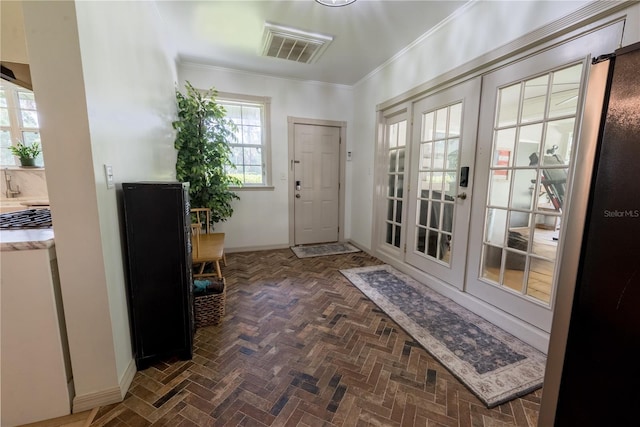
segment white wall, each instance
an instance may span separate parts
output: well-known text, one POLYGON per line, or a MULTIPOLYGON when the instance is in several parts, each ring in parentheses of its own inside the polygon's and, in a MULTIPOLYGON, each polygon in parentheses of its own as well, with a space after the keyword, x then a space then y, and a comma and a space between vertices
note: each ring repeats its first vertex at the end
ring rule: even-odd
MULTIPOLYGON (((287 246, 289 242, 289 223, 288 178, 289 170, 288 147, 288 116, 327 120, 352 122, 352 91, 350 87, 313 82, 308 82, 264 76, 207 66, 186 63, 178 66, 178 71, 181 88, 186 80, 199 89, 208 89, 214 87, 220 92, 271 97, 272 182, 274 190, 250 190, 244 189, 238 192, 240 200, 233 203, 234 211, 233 216, 228 220, 215 226, 216 230, 225 232, 225 246, 230 250, 235 250, 287 246)), ((347 124, 347 143, 351 142, 349 124, 347 124)))
POLYGON ((150 2, 66 2, 24 2, 24 16, 34 89, 39 107, 43 147, 70 347, 76 392, 74 410, 90 407, 92 403, 105 404, 104 398, 115 400, 127 387, 135 368, 133 362, 125 293, 125 275, 116 190, 106 188, 103 164, 112 164, 116 182, 174 178, 175 154, 171 122, 175 114, 174 86, 176 79, 174 53, 163 37, 155 5, 150 2))
POLYGON ((372 248, 373 174, 376 116, 376 105, 393 98, 489 52, 521 36, 577 9, 588 2, 561 1, 537 2, 483 1, 472 3, 461 13, 453 17, 446 23, 411 46, 354 86, 353 148, 354 158, 347 173, 348 178, 347 199, 351 200, 352 209, 348 211, 347 222, 351 223, 350 239, 366 248, 372 248))

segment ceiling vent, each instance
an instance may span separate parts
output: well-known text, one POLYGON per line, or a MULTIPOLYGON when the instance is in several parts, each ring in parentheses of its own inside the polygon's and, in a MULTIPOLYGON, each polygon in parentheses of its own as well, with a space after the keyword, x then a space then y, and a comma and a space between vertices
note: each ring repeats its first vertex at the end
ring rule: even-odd
POLYGON ((333 37, 316 33, 312 33, 288 27, 265 23, 262 54, 264 56, 284 59, 302 63, 311 63, 315 62, 333 39, 333 37))

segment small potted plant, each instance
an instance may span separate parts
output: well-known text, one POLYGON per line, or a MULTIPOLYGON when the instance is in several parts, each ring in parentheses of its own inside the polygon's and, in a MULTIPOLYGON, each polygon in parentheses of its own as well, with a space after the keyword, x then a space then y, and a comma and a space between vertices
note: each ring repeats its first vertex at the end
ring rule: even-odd
POLYGON ((27 145, 20 143, 8 147, 12 154, 20 159, 21 166, 35 166, 35 159, 41 152, 40 146, 38 142, 34 142, 33 144, 27 145))

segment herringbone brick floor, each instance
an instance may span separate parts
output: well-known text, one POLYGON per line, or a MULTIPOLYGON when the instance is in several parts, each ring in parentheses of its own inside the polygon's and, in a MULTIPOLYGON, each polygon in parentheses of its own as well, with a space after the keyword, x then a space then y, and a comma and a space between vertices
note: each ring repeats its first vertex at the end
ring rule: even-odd
POLYGON ((195 336, 195 357, 189 361, 167 361, 137 373, 123 403, 102 407, 91 426, 469 426, 536 426, 541 390, 489 410, 426 351, 339 273, 339 269, 379 264, 379 260, 363 253, 299 259, 287 249, 228 255, 228 266, 223 269, 228 288, 225 318, 221 324, 198 329, 195 336))

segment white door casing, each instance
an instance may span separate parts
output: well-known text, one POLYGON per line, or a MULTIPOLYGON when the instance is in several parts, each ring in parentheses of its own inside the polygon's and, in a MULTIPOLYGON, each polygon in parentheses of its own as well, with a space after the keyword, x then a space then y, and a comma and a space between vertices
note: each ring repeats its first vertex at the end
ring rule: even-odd
POLYGON ((332 126, 325 126, 295 123, 294 128, 294 156, 293 160, 294 182, 294 245, 312 244, 338 241, 339 237, 340 186, 340 128, 332 126))

